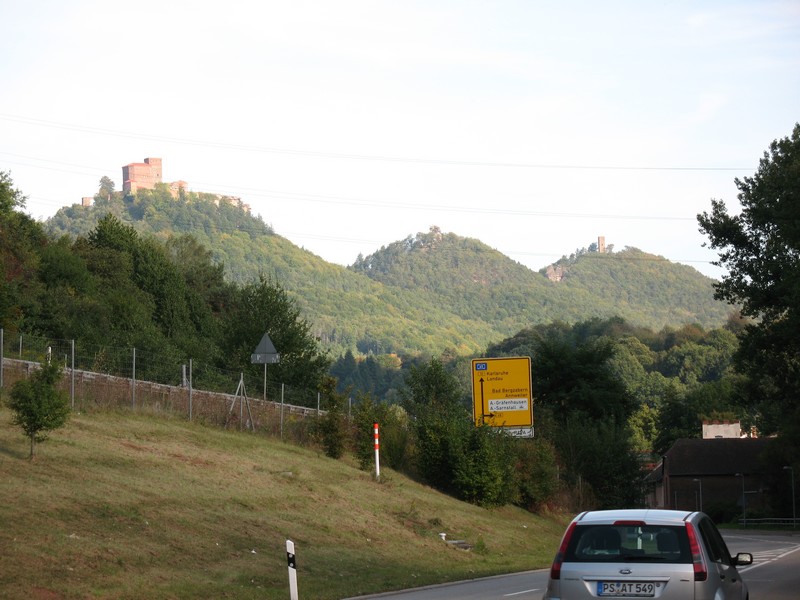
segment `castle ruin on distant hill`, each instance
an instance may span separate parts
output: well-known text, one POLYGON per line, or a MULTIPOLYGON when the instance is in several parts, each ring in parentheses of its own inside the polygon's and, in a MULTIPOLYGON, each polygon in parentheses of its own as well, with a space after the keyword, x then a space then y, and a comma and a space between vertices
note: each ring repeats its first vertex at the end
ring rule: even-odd
MULTIPOLYGON (((126 194, 134 194, 140 189, 154 189, 157 183, 162 183, 162 158, 145 158, 143 163, 130 163, 122 167, 123 177, 123 192, 126 194)), ((178 181, 167 184, 173 197, 177 197, 181 189, 186 190, 188 186, 187 182, 183 181, 178 181)))
MULTIPOLYGON (((556 283, 561 282, 566 276, 570 266, 563 264, 563 260, 547 266, 545 270, 545 276, 551 281, 556 283)), ((588 252, 593 253, 598 253, 602 254, 611 253, 613 245, 606 246, 605 240, 605 236, 598 236, 598 240, 596 244, 591 245, 588 252)), ((587 250, 582 250, 577 253, 578 256, 587 250)), ((570 259, 574 259, 577 255, 573 255, 570 259)))
MULTIPOLYGON (((162 183, 162 158, 147 157, 142 163, 130 163, 122 167, 123 179, 123 194, 134 194, 141 189, 154 189, 157 184, 162 183)), ((221 202, 240 206, 245 212, 250 213, 251 207, 240 200, 242 198, 218 194, 208 194, 214 197, 214 202, 218 207, 221 202)), ((169 191, 173 198, 178 198, 182 190, 186 193, 189 184, 181 179, 167 184, 169 191)), ((84 200, 84 207, 88 204, 84 200)))

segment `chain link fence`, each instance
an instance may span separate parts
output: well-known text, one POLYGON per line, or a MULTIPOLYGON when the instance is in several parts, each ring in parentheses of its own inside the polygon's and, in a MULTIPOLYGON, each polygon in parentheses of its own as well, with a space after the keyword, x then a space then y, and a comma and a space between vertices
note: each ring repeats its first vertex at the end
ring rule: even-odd
POLYGON ((0 328, 0 394, 6 395, 16 381, 26 378, 44 362, 56 362, 65 369, 61 388, 69 394, 72 409, 78 411, 125 408, 183 415, 190 420, 231 428, 258 430, 304 443, 310 441, 313 418, 323 413, 328 400, 314 390, 304 389, 268 382, 251 374, 223 370, 207 365, 197 364, 192 361, 137 353, 136 349, 80 344, 73 340, 64 340, 28 334, 9 336, 0 328))

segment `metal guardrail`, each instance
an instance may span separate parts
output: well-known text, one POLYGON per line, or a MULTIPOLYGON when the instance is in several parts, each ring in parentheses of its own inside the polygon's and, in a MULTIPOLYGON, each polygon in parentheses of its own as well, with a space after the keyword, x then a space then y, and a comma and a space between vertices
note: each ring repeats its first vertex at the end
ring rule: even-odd
POLYGON ((743 527, 753 526, 758 527, 778 527, 787 528, 789 527, 796 528, 798 519, 788 518, 779 518, 772 517, 768 518, 755 518, 739 519, 738 522, 743 527))

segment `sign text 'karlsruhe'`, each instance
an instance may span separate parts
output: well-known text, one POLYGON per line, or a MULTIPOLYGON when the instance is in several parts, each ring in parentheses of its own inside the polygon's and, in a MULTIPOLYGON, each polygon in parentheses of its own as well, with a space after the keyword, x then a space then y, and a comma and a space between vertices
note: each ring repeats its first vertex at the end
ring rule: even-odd
POLYGON ((509 428, 509 433, 526 437, 532 436, 533 412, 531 373, 531 357, 505 357, 472 359, 473 415, 476 425, 484 424, 495 427, 509 428))

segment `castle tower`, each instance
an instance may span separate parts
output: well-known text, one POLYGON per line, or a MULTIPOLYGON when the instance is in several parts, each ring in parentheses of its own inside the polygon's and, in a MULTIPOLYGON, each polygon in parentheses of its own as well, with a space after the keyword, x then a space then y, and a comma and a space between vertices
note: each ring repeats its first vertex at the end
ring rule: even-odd
POLYGON ((123 193, 134 193, 139 189, 153 189, 156 183, 162 183, 162 158, 145 158, 143 163, 131 163, 122 167, 123 173, 123 193))

